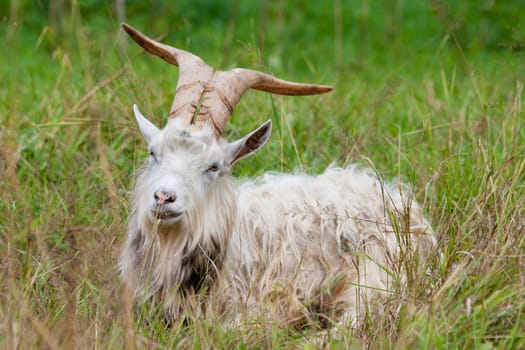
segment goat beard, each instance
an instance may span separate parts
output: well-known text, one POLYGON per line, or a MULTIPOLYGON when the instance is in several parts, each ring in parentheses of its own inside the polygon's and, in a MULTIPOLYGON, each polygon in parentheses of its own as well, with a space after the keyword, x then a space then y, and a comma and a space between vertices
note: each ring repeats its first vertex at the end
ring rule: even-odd
POLYGON ((121 260, 121 267, 125 281, 130 283, 141 303, 149 300, 155 304, 161 304, 175 318, 181 308, 181 300, 204 293, 217 283, 227 251, 230 238, 234 228, 237 212, 237 195, 235 187, 229 179, 221 179, 214 189, 204 197, 198 195, 194 203, 190 203, 179 219, 170 225, 162 225, 150 216, 142 201, 138 201, 131 218, 130 233, 135 232, 127 246, 121 260))

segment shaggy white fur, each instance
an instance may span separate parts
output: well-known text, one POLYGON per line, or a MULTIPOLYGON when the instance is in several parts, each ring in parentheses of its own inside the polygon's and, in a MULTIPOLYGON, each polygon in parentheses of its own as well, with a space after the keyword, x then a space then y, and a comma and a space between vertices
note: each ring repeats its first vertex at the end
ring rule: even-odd
POLYGON ((268 305, 275 306, 268 302, 280 296, 279 312, 284 319, 305 318, 330 318, 356 321, 362 317, 374 295, 383 295, 394 288, 393 283, 403 277, 397 264, 401 253, 426 257, 436 242, 432 229, 419 207, 401 184, 385 185, 369 170, 351 166, 347 168, 331 167, 319 176, 280 174, 267 174, 258 180, 242 183, 239 188, 238 220, 229 243, 225 262, 226 276, 232 276, 228 280, 231 309, 237 304, 243 304, 243 310, 259 310, 259 317, 268 313, 268 305))
POLYGON ((331 321, 360 321, 377 296, 386 295, 405 279, 399 259, 418 258, 425 261, 436 242, 431 226, 405 186, 399 183, 384 184, 373 171, 353 166, 345 168, 330 167, 323 174, 316 176, 301 174, 266 174, 260 178, 235 184, 227 174, 229 167, 249 145, 252 152, 263 145, 269 131, 255 132, 232 144, 215 139, 211 130, 193 134, 183 131, 164 129, 150 139, 151 162, 138 177, 133 198, 134 208, 131 216, 127 240, 120 261, 122 275, 126 283, 142 301, 148 300, 163 305, 169 318, 176 318, 197 304, 210 312, 227 315, 232 320, 271 318, 301 326, 317 320, 322 326, 331 321), (160 185, 176 194, 176 202, 162 204, 168 213, 183 213, 175 219, 156 220, 151 202, 160 185))

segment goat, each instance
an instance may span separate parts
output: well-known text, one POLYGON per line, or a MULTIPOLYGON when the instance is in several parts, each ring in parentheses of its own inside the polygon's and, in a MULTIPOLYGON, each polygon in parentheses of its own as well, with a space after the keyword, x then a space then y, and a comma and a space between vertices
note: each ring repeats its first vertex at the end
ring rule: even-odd
POLYGON ((400 256, 410 254, 425 261, 436 243, 435 235, 421 208, 401 183, 386 184, 370 170, 354 166, 342 168, 331 166, 321 175, 267 173, 253 181, 235 182, 228 174, 229 169, 238 161, 253 154, 263 146, 270 136, 272 124, 268 121, 241 139, 230 143, 221 137, 233 109, 245 91, 250 88, 283 95, 314 95, 331 91, 332 87, 288 82, 257 71, 245 69, 215 71, 200 58, 188 52, 155 41, 124 23, 123 29, 145 50, 180 68, 179 78, 167 125, 161 130, 146 119, 135 104, 133 108, 141 133, 149 145, 149 162, 138 174, 132 197, 132 209, 127 236, 119 263, 123 280, 140 302, 150 301, 155 305, 160 305, 169 319, 175 319, 192 309, 192 300, 198 300, 198 309, 211 309, 234 320, 270 317, 305 324, 332 319, 341 322, 358 322, 366 313, 371 302, 377 296, 386 295, 405 277, 399 266, 400 256))

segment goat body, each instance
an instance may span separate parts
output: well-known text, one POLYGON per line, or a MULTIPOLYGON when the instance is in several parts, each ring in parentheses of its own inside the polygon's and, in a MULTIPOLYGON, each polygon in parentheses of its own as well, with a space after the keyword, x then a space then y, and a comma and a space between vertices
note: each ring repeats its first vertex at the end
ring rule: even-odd
POLYGON ((211 131, 194 137, 182 132, 170 132, 169 148, 176 148, 175 154, 171 154, 171 171, 165 168, 160 171, 178 184, 178 201, 185 203, 184 214, 173 224, 152 220, 149 207, 154 186, 163 183, 155 174, 158 160, 152 160, 138 177, 128 236, 121 259, 123 278, 142 301, 152 300, 162 304, 170 318, 177 317, 193 297, 205 288, 211 294, 199 301, 211 304, 214 311, 227 310, 233 318, 245 317, 254 318, 268 317, 305 322, 322 319, 357 320, 362 318, 373 296, 387 294, 403 276, 399 260, 401 254, 421 257, 423 261, 435 243, 433 232, 421 209, 401 184, 385 184, 371 171, 353 166, 345 168, 330 167, 322 175, 312 176, 301 174, 266 174, 258 179, 235 184, 226 172, 217 175, 212 185, 195 184, 205 160, 194 160, 211 149, 227 145, 223 140, 216 142, 211 131), (191 189, 186 195, 182 189, 191 189))
POLYGON ((196 307, 235 319, 270 318, 303 324, 318 320, 359 321, 376 295, 386 295, 406 280, 400 261, 417 257, 424 262, 435 243, 435 237, 419 206, 402 184, 385 184, 372 171, 352 166, 345 168, 330 167, 318 177, 301 174, 267 174, 258 179, 236 184, 228 174, 232 165, 260 149, 271 135, 271 120, 243 138, 230 143, 220 137, 233 108, 247 88, 288 95, 308 95, 329 92, 331 87, 289 82, 256 71, 237 69, 224 72, 213 69, 195 55, 154 41, 129 26, 123 25, 130 36, 148 51, 175 65, 181 65, 179 81, 168 124, 162 131, 145 118, 134 105, 134 111, 141 133, 149 144, 150 162, 138 175, 132 199, 133 204, 128 233, 120 261, 121 274, 126 284, 140 300, 162 305, 169 318, 174 319, 196 307))

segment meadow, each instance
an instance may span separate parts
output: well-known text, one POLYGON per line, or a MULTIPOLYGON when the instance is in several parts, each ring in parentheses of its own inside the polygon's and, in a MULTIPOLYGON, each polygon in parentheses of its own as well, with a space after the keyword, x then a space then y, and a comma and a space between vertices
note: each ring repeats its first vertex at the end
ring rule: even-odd
POLYGON ((471 349, 525 349, 525 118, 523 94, 525 75, 525 7, 518 1, 492 2, 331 0, 327 1, 216 1, 202 0, 130 2, 96 0, 82 1, 11 1, 0 5, 0 261, 0 348, 11 349, 229 348, 236 349, 268 348, 471 349), (224 136, 232 140, 241 137, 271 117, 275 128, 267 146, 232 169, 235 177, 254 177, 268 171, 319 173, 331 164, 357 163, 375 169, 384 179, 399 179, 411 186, 437 233, 442 259, 432 258, 427 275, 416 274, 418 262, 406 262, 409 278, 406 289, 389 297, 384 314, 367 320, 356 329, 343 329, 333 333, 320 332, 315 326, 304 329, 287 328, 273 322, 258 322, 238 328, 225 327, 220 320, 195 318, 167 329, 161 321, 148 319, 148 311, 132 308, 119 280, 117 262, 126 228, 133 174, 147 158, 147 151, 131 113, 133 102, 160 127, 165 124, 175 87, 178 69, 144 52, 119 30, 122 19, 152 37, 193 52, 220 70, 239 67, 261 70, 289 80, 334 85, 333 93, 311 97, 283 97, 248 91, 236 108, 224 136))

